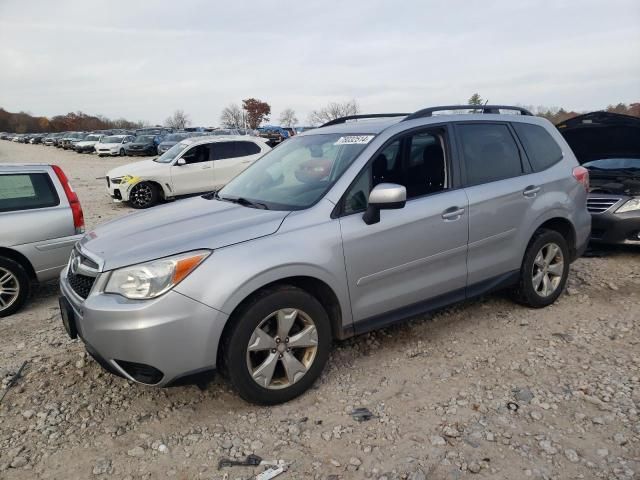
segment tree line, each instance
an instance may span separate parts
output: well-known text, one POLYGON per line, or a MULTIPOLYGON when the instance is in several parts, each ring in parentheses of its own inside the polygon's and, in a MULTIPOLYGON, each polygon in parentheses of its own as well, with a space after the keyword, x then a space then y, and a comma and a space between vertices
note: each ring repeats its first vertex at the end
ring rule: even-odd
POLYGON ((126 129, 140 128, 148 124, 143 121, 134 122, 122 118, 116 119, 112 119, 99 115, 90 115, 80 111, 76 112, 71 112, 65 115, 57 115, 50 118, 43 116, 34 116, 25 112, 11 113, 0 107, 0 131, 5 132, 26 133, 100 130, 117 128, 126 129))
MULTIPOLYGON (((0 131, 23 133, 102 130, 118 128, 123 129, 131 129, 149 126, 148 122, 142 121, 133 122, 123 118, 110 119, 101 115, 90 115, 80 111, 52 117, 34 116, 26 112, 12 113, 0 107, 0 131)), ((269 122, 271 117, 271 106, 267 102, 254 98, 246 98, 239 104, 233 103, 223 109, 220 119, 221 125, 227 128, 256 128, 265 122, 269 122)), ((361 113, 361 109, 356 99, 340 102, 331 102, 322 108, 312 111, 307 118, 307 125, 317 126, 337 118, 361 113)), ((559 107, 529 106, 522 105, 536 115, 546 118, 556 124, 584 113, 559 107)), ((628 104, 622 103, 608 105, 604 111, 640 117, 640 101, 628 104)), ((165 122, 165 126, 178 129, 188 127, 191 123, 189 116, 182 110, 176 110, 165 122)), ((280 125, 287 127, 299 126, 299 120, 293 108, 284 108, 278 119, 280 125)), ((474 93, 466 102, 470 105, 482 105, 487 103, 478 93, 474 93)))

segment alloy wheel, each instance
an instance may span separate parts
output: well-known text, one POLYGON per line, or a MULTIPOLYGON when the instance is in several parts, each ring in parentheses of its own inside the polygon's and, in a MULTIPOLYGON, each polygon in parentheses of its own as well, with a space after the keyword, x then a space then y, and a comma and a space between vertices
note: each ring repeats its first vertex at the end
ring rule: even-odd
POLYGON ((547 297, 553 294, 558 288, 562 280, 564 269, 564 257, 561 248, 556 244, 552 242, 544 245, 539 251, 534 259, 532 275, 533 288, 540 297, 547 297))
POLYGON ((146 183, 140 183, 133 188, 130 195, 130 200, 133 204, 137 206, 142 207, 149 205, 153 198, 153 187, 146 183))
POLYGON ((301 310, 292 308, 278 310, 269 315, 261 321, 252 334, 247 347, 246 360, 250 375, 257 384, 264 388, 275 390, 289 387, 300 380, 307 372, 314 362, 318 349, 318 333, 315 324, 309 315, 301 310))
POLYGON ((17 301, 20 293, 20 288, 17 277, 10 271, 4 268, 0 267, 0 311, 7 309, 17 301))

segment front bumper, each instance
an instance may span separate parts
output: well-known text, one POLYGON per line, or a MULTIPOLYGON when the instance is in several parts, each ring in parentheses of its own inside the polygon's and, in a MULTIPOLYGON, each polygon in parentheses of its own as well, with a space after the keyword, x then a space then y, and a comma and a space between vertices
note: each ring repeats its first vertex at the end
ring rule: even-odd
POLYGON ((143 149, 133 149, 125 148, 125 151, 128 156, 130 156, 145 155, 143 156, 155 155, 157 151, 156 147, 147 147, 143 149))
POLYGON ((97 279, 89 296, 85 301, 72 290, 67 280, 67 268, 60 276, 61 293, 72 309, 78 334, 91 355, 108 370, 134 382, 159 386, 167 386, 179 379, 215 369, 218 345, 228 315, 214 309, 172 290, 154 300, 132 301, 118 295, 97 293, 102 287, 104 275, 97 279), (143 367, 160 373, 157 377, 145 376, 143 367))
POLYGON ((616 214, 611 212, 592 214, 592 229, 591 240, 600 243, 635 244, 640 245, 640 211, 633 211, 629 212, 616 214))

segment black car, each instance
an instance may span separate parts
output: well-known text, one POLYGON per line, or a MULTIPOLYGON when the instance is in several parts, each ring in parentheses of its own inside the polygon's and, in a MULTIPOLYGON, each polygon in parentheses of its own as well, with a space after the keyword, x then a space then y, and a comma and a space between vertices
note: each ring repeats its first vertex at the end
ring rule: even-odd
POLYGON ((557 127, 571 147, 579 162, 590 171, 590 191, 587 203, 588 209, 592 215, 592 241, 606 243, 627 243, 640 245, 640 118, 605 112, 593 112, 561 122, 557 127))
POLYGON ((162 137, 158 135, 139 135, 131 142, 125 146, 125 153, 130 156, 139 155, 157 155, 158 153, 157 147, 162 140, 162 137))

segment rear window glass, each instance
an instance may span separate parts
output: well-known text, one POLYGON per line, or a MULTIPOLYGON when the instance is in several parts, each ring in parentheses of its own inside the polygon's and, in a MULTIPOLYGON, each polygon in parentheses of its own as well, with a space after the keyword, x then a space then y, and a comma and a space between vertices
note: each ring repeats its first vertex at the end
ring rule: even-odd
POLYGON ((561 160, 562 156, 562 151, 551 135, 542 127, 535 125, 514 122, 512 124, 525 149, 531 163, 532 169, 536 172, 544 170, 561 160))
POLYGON ((239 142, 235 142, 236 146, 236 157, 248 156, 258 154, 261 152, 260 148, 255 143, 246 141, 239 142))
POLYGON ((59 199, 52 183, 49 177, 46 173, 32 173, 28 174, 0 174, 0 212, 51 207, 55 206, 59 204, 59 199))
POLYGON ((507 126, 503 124, 478 123, 480 124, 463 124, 456 128, 460 136, 463 149, 468 185, 476 185, 518 176, 523 173, 521 160, 517 145, 507 126))

